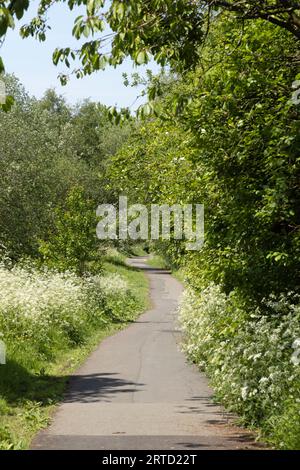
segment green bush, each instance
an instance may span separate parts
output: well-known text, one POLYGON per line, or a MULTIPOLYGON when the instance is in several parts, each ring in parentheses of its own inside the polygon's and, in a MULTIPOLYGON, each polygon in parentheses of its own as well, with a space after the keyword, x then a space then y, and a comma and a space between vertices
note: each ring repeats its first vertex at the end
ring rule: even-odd
MULTIPOLYGON (((83 343, 95 327, 104 327, 114 321, 125 321, 132 317, 137 308, 138 303, 134 293, 126 280, 118 274, 76 276, 73 272, 62 273, 46 270, 31 269, 15 266, 10 269, 0 264, 0 331, 7 346, 9 357, 18 356, 18 361, 22 362, 22 349, 30 350, 33 363, 37 358, 41 360, 52 359, 59 350, 83 343)), ((28 354, 26 354, 25 365, 28 365, 28 354)))
POLYGON ((228 296, 221 291, 220 287, 212 285, 199 294, 190 288, 185 291, 181 304, 180 319, 185 335, 184 349, 192 361, 208 373, 217 396, 229 409, 239 414, 247 425, 259 426, 276 446, 288 448, 299 448, 300 385, 300 361, 297 354, 300 346, 300 306, 293 304, 292 299, 285 296, 278 299, 270 298, 264 301, 265 309, 255 308, 250 315, 235 291, 228 296))
POLYGON ((95 271, 99 270, 100 265, 99 250, 99 242, 96 236, 96 230, 97 220, 94 205, 92 201, 86 198, 83 188, 79 187, 74 187, 67 196, 65 205, 56 209, 54 213, 54 233, 50 233, 48 241, 40 241, 40 251, 43 258, 43 262, 52 268, 58 269, 61 271, 71 270, 75 272, 79 275, 83 275, 87 271, 91 270, 95 271))

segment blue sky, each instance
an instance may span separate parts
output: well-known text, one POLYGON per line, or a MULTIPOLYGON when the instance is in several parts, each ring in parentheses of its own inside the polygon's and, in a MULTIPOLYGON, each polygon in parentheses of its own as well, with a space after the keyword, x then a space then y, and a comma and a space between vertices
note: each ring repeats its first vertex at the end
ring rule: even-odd
MULTIPOLYGON (((19 34, 20 26, 28 22, 29 18, 35 16, 36 8, 38 2, 34 0, 30 9, 14 30, 9 32, 0 51, 0 55, 4 61, 6 72, 15 74, 20 80, 30 94, 40 98, 47 88, 53 87, 71 103, 75 103, 85 98, 89 98, 107 105, 131 106, 139 93, 137 89, 123 86, 122 73, 143 72, 143 67, 134 68, 129 60, 117 69, 111 68, 80 80, 73 78, 67 86, 62 87, 57 79, 58 73, 64 71, 63 66, 57 67, 52 64, 52 53, 57 46, 66 47, 76 45, 76 41, 71 34, 74 19, 81 14, 84 14, 84 7, 79 7, 71 13, 65 5, 59 4, 54 6, 49 17, 49 23, 52 28, 48 33, 46 42, 40 43, 33 38, 22 39, 19 34)), ((155 72, 159 69, 154 63, 146 66, 155 72)), ((136 108, 143 100, 139 100, 132 108, 136 108)))

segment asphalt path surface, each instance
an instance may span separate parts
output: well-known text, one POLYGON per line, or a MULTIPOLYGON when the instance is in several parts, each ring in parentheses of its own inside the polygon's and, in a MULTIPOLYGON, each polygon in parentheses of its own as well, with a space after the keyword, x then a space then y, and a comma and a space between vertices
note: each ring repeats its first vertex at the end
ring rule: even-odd
POLYGON ((204 375, 199 372, 196 367, 188 363, 180 348, 181 337, 177 321, 177 307, 183 286, 166 271, 149 267, 145 258, 134 258, 129 261, 132 267, 143 270, 149 278, 150 284, 151 308, 126 329, 104 340, 78 371, 72 376, 64 399, 53 416, 52 424, 45 430, 41 431, 33 442, 32 449, 39 449, 133 450, 141 449, 145 450, 248 449, 255 449, 259 447, 254 441, 250 433, 233 425, 233 417, 220 406, 216 405, 212 398, 213 394, 204 375))

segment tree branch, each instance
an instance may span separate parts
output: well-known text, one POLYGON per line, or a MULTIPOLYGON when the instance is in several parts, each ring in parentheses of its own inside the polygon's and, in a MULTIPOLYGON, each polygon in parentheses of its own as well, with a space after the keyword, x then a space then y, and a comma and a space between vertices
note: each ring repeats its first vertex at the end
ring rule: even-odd
POLYGON ((300 9, 300 3, 287 0, 285 5, 269 5, 261 1, 257 2, 253 1, 251 5, 250 2, 241 0, 239 1, 219 0, 207 0, 206 3, 209 8, 220 8, 240 14, 243 19, 263 19, 269 22, 285 29, 292 33, 296 38, 300 39, 300 17, 296 14, 300 9))

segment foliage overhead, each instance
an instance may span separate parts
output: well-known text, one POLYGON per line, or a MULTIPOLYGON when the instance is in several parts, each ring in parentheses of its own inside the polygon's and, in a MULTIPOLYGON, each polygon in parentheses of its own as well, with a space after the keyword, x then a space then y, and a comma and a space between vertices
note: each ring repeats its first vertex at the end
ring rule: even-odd
MULTIPOLYGON (((287 30, 296 38, 300 39, 300 2, 293 0, 266 0, 260 1, 226 0, 114 0, 110 2, 103 0, 40 0, 36 16, 26 25, 22 25, 21 32, 23 37, 33 36, 43 42, 46 38, 47 30, 51 27, 48 23, 48 13, 54 3, 66 3, 71 11, 76 7, 84 7, 81 15, 76 18, 72 32, 73 37, 81 41, 78 47, 74 49, 67 47, 57 49, 53 55, 54 63, 62 62, 70 69, 72 61, 76 63, 72 71, 78 78, 104 68, 108 65, 118 66, 129 55, 137 65, 147 63, 152 57, 161 65, 170 64, 174 69, 183 71, 196 65, 199 54, 199 46, 205 41, 210 24, 219 13, 226 11, 237 17, 242 21, 254 19, 263 19, 287 30)), ((29 0, 0 0, 0 39, 4 40, 7 30, 15 27, 15 21, 21 19, 29 6, 29 0)), ((63 73, 61 80, 64 84, 69 76, 63 73)), ((4 64, 0 58, 0 74, 4 69, 4 64)))

